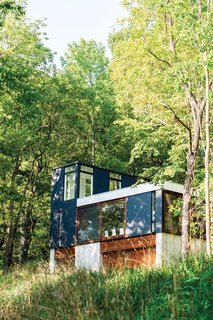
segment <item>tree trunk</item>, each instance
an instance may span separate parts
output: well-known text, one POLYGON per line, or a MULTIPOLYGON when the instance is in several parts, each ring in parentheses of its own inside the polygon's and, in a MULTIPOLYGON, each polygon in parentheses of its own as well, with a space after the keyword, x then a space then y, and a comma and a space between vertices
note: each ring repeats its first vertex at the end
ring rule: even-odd
MULTIPOLYGON (((14 213, 14 209, 15 203, 13 199, 10 202, 8 212, 9 220, 9 224, 7 230, 8 230, 5 238, 6 240, 5 252, 4 261, 4 274, 8 271, 12 264, 13 257, 13 253, 15 238, 16 233, 20 216, 20 210, 22 209, 19 209, 17 214, 15 217, 14 213)), ((17 174, 20 166, 20 158, 21 157, 17 156, 15 166, 13 173, 11 177, 11 190, 14 188, 15 180, 17 174)))
POLYGON ((209 124, 209 79, 208 75, 207 56, 207 52, 205 52, 204 55, 205 68, 206 86, 206 97, 205 118, 205 131, 206 135, 205 162, 205 202, 206 222, 206 251, 208 255, 211 255, 211 234, 210 213, 210 201, 209 180, 209 167, 210 147, 209 124))
POLYGON ((95 143, 96 145, 95 136, 95 113, 93 109, 93 112, 91 122, 92 137, 91 138, 92 142, 91 140, 92 144, 92 164, 95 165, 96 159, 96 147, 95 143))
POLYGON ((32 219, 32 205, 33 204, 29 203, 28 204, 24 214, 22 221, 22 226, 21 243, 20 247, 19 258, 20 264, 25 264, 27 261, 28 257, 28 253, 32 239, 32 233, 34 229, 36 221, 32 219))
POLYGON ((183 201, 182 216, 182 254, 184 257, 187 253, 189 249, 189 212, 190 202, 192 194, 192 184, 194 177, 195 164, 196 156, 193 152, 188 157, 187 170, 187 174, 184 185, 183 201))
POLYGON ((0 249, 2 248, 4 244, 7 231, 7 227, 4 215, 4 212, 2 212, 3 217, 3 221, 2 234, 0 241, 0 249))
MULTIPOLYGON (((194 120, 193 141, 190 133, 189 153, 187 159, 187 171, 186 178, 184 184, 183 202, 182 213, 182 255, 185 257, 189 250, 189 217, 190 203, 192 195, 192 185, 194 178, 196 158, 199 145, 200 134, 202 119, 203 112, 204 102, 200 105, 196 104, 197 114, 195 121, 194 120)), ((191 105, 193 108, 194 101, 191 101, 191 105)))
POLYGON ((14 222, 11 221, 8 228, 8 233, 6 239, 5 255, 4 264, 4 273, 7 273, 11 266, 12 266, 13 258, 13 251, 15 242, 15 238, 19 221, 20 215, 20 211, 19 213, 16 217, 14 222))

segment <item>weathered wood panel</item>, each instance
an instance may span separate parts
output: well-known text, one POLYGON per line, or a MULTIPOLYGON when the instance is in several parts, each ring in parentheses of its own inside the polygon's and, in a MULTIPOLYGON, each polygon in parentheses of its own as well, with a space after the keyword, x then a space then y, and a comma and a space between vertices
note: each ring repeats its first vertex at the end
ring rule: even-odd
POLYGON ((103 253, 102 255, 103 263, 103 267, 106 268, 121 268, 125 267, 134 268, 141 266, 149 267, 151 266, 155 266, 156 256, 156 252, 155 248, 150 248, 148 249, 140 249, 132 250, 117 252, 103 253))
POLYGON ((75 247, 70 247, 68 248, 60 248, 56 249, 55 254, 55 259, 58 260, 65 260, 75 257, 75 247))
POLYGON ((145 249, 156 246, 156 235, 147 235, 145 236, 134 237, 132 238, 118 239, 109 241, 101 242, 101 253, 113 252, 120 251, 131 250, 135 250, 140 248, 145 249))

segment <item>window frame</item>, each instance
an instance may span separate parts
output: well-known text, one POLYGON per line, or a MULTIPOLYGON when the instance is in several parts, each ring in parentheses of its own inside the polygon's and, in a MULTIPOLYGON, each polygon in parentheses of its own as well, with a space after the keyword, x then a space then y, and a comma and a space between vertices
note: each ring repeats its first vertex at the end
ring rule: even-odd
POLYGON ((126 197, 124 197, 118 199, 100 202, 92 204, 81 206, 77 208, 76 213, 76 233, 75 231, 76 237, 76 244, 85 244, 98 242, 102 241, 106 241, 114 239, 118 239, 125 238, 126 236, 126 197), (102 222, 103 218, 102 209, 105 203, 113 203, 118 202, 120 201, 124 201, 124 220, 123 218, 124 226, 124 234, 120 235, 111 236, 107 237, 102 236, 102 222), (98 206, 99 208, 99 238, 96 240, 90 240, 83 242, 79 242, 78 236, 79 224, 79 209, 91 207, 93 207, 94 206, 98 206))
POLYGON ((121 198, 110 201, 107 201, 101 202, 101 219, 103 218, 102 210, 104 205, 104 204, 109 203, 115 203, 120 201, 124 201, 124 220, 123 218, 124 226, 124 234, 121 235, 109 236, 108 237, 102 236, 102 229, 103 225, 102 220, 101 221, 101 228, 100 239, 101 241, 105 241, 113 239, 125 238, 126 236, 126 196, 125 198, 121 198))
POLYGON ((165 204, 166 198, 165 200, 165 195, 168 194, 175 196, 177 196, 177 199, 182 197, 182 194, 180 193, 175 192, 166 190, 163 191, 162 204, 162 232, 170 234, 179 235, 181 235, 181 218, 179 215, 180 232, 175 232, 175 233, 171 231, 166 230, 165 227, 165 213, 166 207, 165 209, 165 204))
POLYGON ((78 235, 79 227, 80 223, 79 214, 79 209, 88 208, 98 206, 99 208, 99 203, 95 203, 93 204, 82 206, 77 208, 76 213, 76 232, 75 230, 76 238, 76 243, 79 244, 84 244, 98 242, 100 241, 100 229, 101 231, 100 226, 100 207, 99 210, 99 220, 98 218, 99 223, 98 234, 99 234, 98 239, 94 240, 80 241, 79 242, 78 235))
POLYGON ((118 173, 113 172, 109 172, 109 191, 120 190, 122 187, 122 175, 118 173), (114 182, 118 183, 116 184, 120 186, 118 187, 120 188, 114 189, 111 190, 110 187, 110 183, 111 181, 114 182))
POLYGON ((92 184, 91 182, 91 194, 89 196, 93 195, 94 189, 94 168, 92 167, 87 166, 83 165, 80 165, 79 180, 79 198, 87 197, 87 195, 83 196, 81 196, 81 174, 83 173, 91 176, 92 179, 91 180, 92 184))
POLYGON ((69 166, 64 167, 64 188, 63 197, 64 201, 68 201, 72 200, 76 198, 76 165, 69 165, 71 166, 67 165, 69 166), (67 191, 66 184, 66 177, 70 174, 74 174, 74 180, 73 178, 74 184, 73 197, 72 197, 68 199, 66 197, 66 189, 67 191))

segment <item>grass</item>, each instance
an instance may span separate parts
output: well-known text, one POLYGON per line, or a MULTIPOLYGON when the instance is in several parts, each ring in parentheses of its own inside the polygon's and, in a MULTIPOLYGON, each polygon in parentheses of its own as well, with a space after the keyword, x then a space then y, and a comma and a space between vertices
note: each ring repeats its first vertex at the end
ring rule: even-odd
POLYGON ((100 273, 62 269, 53 275, 49 275, 47 266, 33 268, 27 267, 15 270, 6 276, 0 276, 0 319, 25 319, 84 320, 96 319, 105 320, 135 320, 194 319, 206 320, 213 319, 213 259, 202 256, 193 256, 175 266, 165 266, 160 268, 146 269, 142 268, 135 270, 130 269, 118 270, 110 270, 100 273))

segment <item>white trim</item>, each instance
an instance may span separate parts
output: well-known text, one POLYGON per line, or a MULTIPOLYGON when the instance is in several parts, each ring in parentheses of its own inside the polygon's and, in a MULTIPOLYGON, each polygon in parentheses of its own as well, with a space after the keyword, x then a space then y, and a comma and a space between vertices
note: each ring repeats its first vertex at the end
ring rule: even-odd
POLYGON ((175 192, 183 194, 184 190, 184 186, 181 184, 175 183, 171 181, 167 181, 165 182, 164 183, 164 190, 172 191, 175 192))
POLYGON ((144 193, 163 189, 166 190, 174 192, 181 193, 181 195, 184 191, 184 186, 180 184, 168 181, 166 181, 163 186, 159 185, 155 185, 147 183, 143 184, 140 184, 134 187, 129 187, 111 191, 100 193, 86 197, 80 198, 77 199, 77 207, 96 203, 101 202, 113 200, 121 198, 130 196, 144 193))
POLYGON ((86 197, 77 199, 77 207, 106 201, 113 200, 134 195, 148 192, 155 191, 161 189, 160 186, 156 186, 146 183, 148 184, 142 184, 138 185, 135 187, 129 187, 111 191, 109 191, 101 193, 86 197))
POLYGON ((162 233, 156 233, 156 266, 161 266, 163 261, 163 257, 162 242, 162 233))
POLYGON ((55 260, 55 249, 51 248, 53 249, 50 249, 50 261, 49 263, 50 273, 54 273, 56 265, 55 260))

